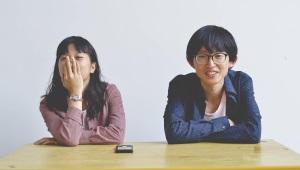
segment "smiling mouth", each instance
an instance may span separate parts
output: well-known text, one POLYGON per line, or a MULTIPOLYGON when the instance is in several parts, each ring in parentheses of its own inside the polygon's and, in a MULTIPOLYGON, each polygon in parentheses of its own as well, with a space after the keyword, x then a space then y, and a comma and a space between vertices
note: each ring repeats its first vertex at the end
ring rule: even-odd
POLYGON ((207 71, 206 70, 205 75, 210 78, 214 78, 218 73, 217 71, 207 71))

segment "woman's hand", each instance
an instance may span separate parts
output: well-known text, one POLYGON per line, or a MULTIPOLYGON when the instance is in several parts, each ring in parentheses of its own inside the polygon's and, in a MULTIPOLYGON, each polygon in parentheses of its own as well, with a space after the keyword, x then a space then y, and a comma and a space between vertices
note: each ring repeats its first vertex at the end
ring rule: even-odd
POLYGON ((65 56, 66 60, 65 64, 63 67, 61 78, 63 85, 67 90, 70 96, 74 96, 77 95, 82 96, 83 88, 83 79, 81 73, 79 64, 76 62, 74 57, 65 56))
POLYGON ((36 145, 58 145, 58 144, 55 138, 52 138, 47 137, 43 138, 33 143, 36 145))

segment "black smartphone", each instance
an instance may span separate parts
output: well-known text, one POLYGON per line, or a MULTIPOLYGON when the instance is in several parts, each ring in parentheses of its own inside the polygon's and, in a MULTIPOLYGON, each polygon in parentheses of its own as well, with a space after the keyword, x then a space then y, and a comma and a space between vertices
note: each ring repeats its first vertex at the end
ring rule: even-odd
POLYGON ((133 145, 117 145, 115 149, 115 153, 133 153, 133 145))

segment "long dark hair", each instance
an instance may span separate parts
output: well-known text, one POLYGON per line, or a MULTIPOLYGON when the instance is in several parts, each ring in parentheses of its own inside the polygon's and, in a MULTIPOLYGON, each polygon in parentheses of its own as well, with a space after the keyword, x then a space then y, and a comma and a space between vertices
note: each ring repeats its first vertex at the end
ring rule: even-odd
POLYGON ((52 80, 48 87, 46 94, 44 95, 46 104, 50 109, 55 110, 66 111, 68 107, 67 100, 68 96, 68 92, 64 87, 61 80, 59 73, 58 65, 60 57, 68 52, 68 45, 73 44, 78 52, 87 53, 89 56, 92 63, 96 63, 96 68, 94 73, 90 73, 90 79, 89 83, 86 88, 83 95, 83 99, 87 102, 87 117, 91 119, 98 118, 98 114, 103 111, 103 107, 105 102, 105 91, 107 83, 101 80, 101 73, 99 64, 96 52, 92 45, 85 39, 81 37, 77 36, 72 36, 64 39, 59 45, 57 49, 56 56, 56 60, 54 68, 54 71, 52 75, 52 80))

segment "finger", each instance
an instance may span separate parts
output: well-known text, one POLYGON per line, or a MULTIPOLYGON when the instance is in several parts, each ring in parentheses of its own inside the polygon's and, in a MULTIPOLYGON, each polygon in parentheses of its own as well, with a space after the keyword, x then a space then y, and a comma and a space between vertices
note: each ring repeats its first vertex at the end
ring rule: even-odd
POLYGON ((60 75, 60 79, 63 85, 64 81, 64 67, 65 66, 61 67, 60 75))
POLYGON ((32 144, 36 145, 40 145, 42 143, 42 139, 38 140, 32 144))
POLYGON ((46 140, 46 142, 45 140, 43 144, 46 145, 51 145, 52 143, 52 141, 48 140, 46 140))
POLYGON ((57 141, 51 141, 51 145, 58 145, 57 141))
POLYGON ((47 145, 48 144, 48 140, 47 139, 43 141, 44 142, 40 144, 42 145, 47 145))
MULTIPOLYGON (((63 67, 62 67, 58 65, 59 69, 59 74, 61 78, 63 78, 63 74, 64 70, 63 67)), ((63 60, 65 60, 65 56, 61 56, 60 60, 62 60, 59 62, 62 62, 63 65, 63 60)))
POLYGON ((48 140, 43 144, 46 145, 56 145, 57 144, 56 140, 50 139, 52 140, 48 140))
POLYGON ((67 65, 65 64, 63 67, 63 78, 65 81, 68 77, 67 65))
POLYGON ((46 138, 41 138, 43 139, 40 139, 33 143, 36 145, 43 145, 44 141, 45 143, 46 138))
POLYGON ((80 67, 78 62, 76 62, 77 75, 78 74, 82 75, 81 74, 81 72, 80 67))
POLYGON ((77 73, 76 65, 77 67, 75 59, 72 55, 71 61, 72 63, 72 71, 74 74, 78 74, 77 73))
POLYGON ((70 78, 73 73, 72 72, 71 64, 70 59, 70 58, 68 55, 67 58, 66 65, 67 69, 67 73, 70 78))
POLYGON ((60 78, 63 78, 63 68, 59 68, 59 74, 60 78))
POLYGON ((42 138, 38 140, 35 142, 33 143, 35 144, 44 145, 53 144, 57 144, 57 142, 55 138, 51 137, 46 137, 42 138))
POLYGON ((59 73, 61 80, 63 77, 63 68, 59 73))

